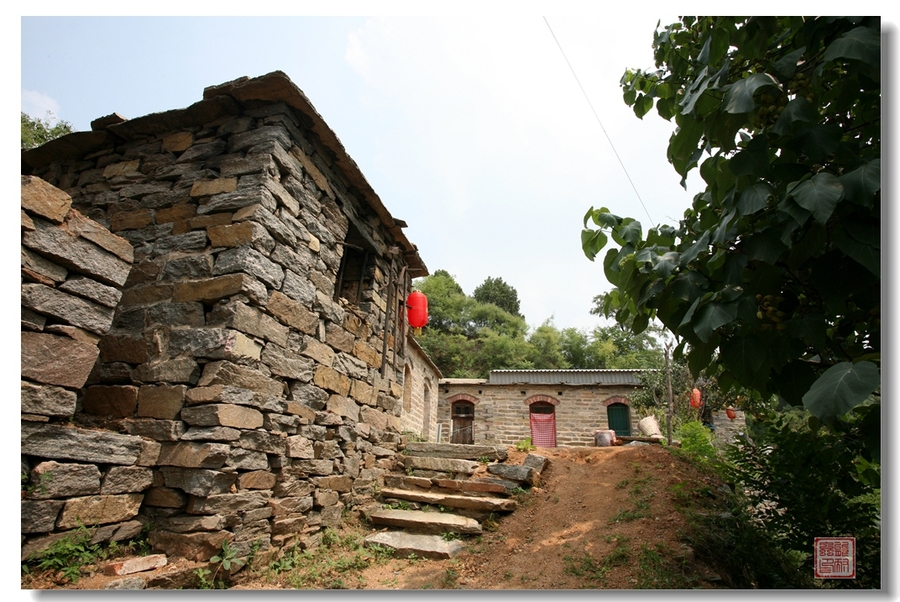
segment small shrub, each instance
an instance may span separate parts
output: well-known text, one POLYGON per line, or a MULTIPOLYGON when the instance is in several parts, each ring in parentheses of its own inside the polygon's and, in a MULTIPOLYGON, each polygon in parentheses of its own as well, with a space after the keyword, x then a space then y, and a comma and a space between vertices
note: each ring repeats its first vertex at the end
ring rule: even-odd
POLYGON ((700 422, 694 421, 683 424, 675 435, 681 442, 681 450, 696 457, 702 461, 707 462, 712 462, 717 460, 718 456, 715 448, 712 442, 712 435, 708 428, 704 427, 700 422))
POLYGON ((536 449, 536 447, 532 445, 532 438, 526 438, 515 443, 516 449, 521 452, 528 452, 536 449))

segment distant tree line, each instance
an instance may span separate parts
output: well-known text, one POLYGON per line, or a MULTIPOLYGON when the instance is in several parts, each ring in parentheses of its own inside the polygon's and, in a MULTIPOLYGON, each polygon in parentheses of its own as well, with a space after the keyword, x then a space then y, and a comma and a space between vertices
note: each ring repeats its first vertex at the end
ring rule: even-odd
POLYGON ((597 327, 593 329, 557 328, 551 318, 530 330, 521 311, 517 290, 500 278, 489 277, 468 296, 453 276, 444 270, 437 270, 434 274, 416 281, 413 286, 428 297, 430 319, 418 340, 445 376, 455 378, 484 378, 494 369, 576 369, 661 367, 662 361, 661 347, 652 328, 637 335, 616 325, 597 327))

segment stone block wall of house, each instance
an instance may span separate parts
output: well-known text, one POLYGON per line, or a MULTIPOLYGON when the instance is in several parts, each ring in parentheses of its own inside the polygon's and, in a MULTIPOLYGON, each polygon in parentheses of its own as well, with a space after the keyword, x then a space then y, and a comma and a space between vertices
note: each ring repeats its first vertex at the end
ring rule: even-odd
MULTIPOLYGON (((529 402, 544 401, 554 406, 557 446, 594 446, 593 431, 609 428, 606 403, 627 403, 627 398, 635 388, 631 385, 576 385, 492 384, 484 380, 445 379, 441 381, 438 408, 438 419, 445 443, 449 442, 452 431, 451 404, 458 399, 474 402, 473 439, 474 444, 498 444, 511 445, 531 437, 529 402)), ((640 418, 635 411, 628 411, 632 434, 638 434, 637 422, 640 418)))
MULTIPOLYGON (((93 131, 75 133, 23 154, 23 171, 67 192, 74 208, 133 250, 133 266, 120 257, 115 276, 102 275, 103 295, 77 277, 48 276, 55 284, 42 284, 43 271, 33 267, 54 254, 31 245, 23 214, 23 340, 63 330, 66 316, 55 316, 46 289, 68 290, 104 308, 108 330, 75 324, 93 334, 96 359, 83 382, 47 383, 66 410, 34 420, 49 394, 26 394, 26 363, 23 356, 22 454, 36 504, 44 483, 74 483, 61 491, 53 485, 28 528, 23 511, 24 555, 82 523, 96 530, 122 528, 133 520, 150 525, 150 543, 159 551, 194 559, 209 559, 229 540, 242 556, 254 546, 315 545, 322 528, 338 523, 344 509, 367 501, 401 445, 403 380, 408 351, 403 304, 412 278, 428 274, 417 252, 400 230, 406 225, 390 216, 329 128, 287 76, 278 72, 206 89, 203 100, 187 108, 129 120, 113 115, 93 122, 93 131), (116 287, 122 288, 121 299, 110 300, 116 287)), ((35 233, 47 228, 34 216, 35 233)))
POLYGON ((438 385, 441 375, 439 370, 415 340, 410 336, 407 357, 406 375, 404 379, 403 404, 403 411, 401 415, 401 423, 404 432, 411 433, 421 440, 435 442, 437 437, 438 399, 438 385))

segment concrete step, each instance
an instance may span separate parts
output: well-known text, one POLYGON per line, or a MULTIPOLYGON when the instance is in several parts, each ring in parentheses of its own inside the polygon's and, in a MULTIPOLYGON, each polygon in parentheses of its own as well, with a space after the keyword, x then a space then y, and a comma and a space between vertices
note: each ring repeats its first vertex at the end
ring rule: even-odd
POLYGON ((447 494, 390 488, 383 488, 380 492, 381 498, 393 498, 442 506, 492 512, 513 512, 517 506, 516 501, 511 499, 483 497, 477 497, 462 495, 447 494))
POLYGON ((369 514, 368 518, 371 523, 378 525, 383 525, 413 530, 417 532, 432 534, 440 534, 448 532, 463 534, 478 534, 482 532, 481 525, 474 519, 447 513, 389 509, 381 509, 369 514))
POLYGON ((402 557, 408 557, 412 555, 419 557, 437 559, 447 559, 452 558, 465 549, 464 544, 458 540, 445 541, 441 536, 435 535, 415 534, 405 533, 401 531, 387 531, 374 534, 365 538, 364 545, 369 546, 376 545, 386 547, 394 550, 395 554, 402 557))
POLYGON ((479 460, 485 458, 491 461, 504 461, 508 458, 507 447, 501 446, 439 443, 409 442, 404 449, 405 455, 416 456, 428 456, 438 458, 445 458, 469 460, 479 460))

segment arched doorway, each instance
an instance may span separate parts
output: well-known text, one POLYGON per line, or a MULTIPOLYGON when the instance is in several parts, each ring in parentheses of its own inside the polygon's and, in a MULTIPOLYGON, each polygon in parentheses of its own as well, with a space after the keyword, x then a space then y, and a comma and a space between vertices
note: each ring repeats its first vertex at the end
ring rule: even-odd
POLYGON ((556 447, 556 439, 555 408, 554 404, 547 400, 537 400, 529 404, 529 419, 532 444, 536 447, 556 447))
POLYGON ((474 444, 474 403, 465 400, 454 401, 451 405, 451 418, 452 420, 451 443, 462 444, 474 444))
POLYGON ((610 429, 615 431, 616 436, 631 436, 631 429, 630 410, 629 406, 624 403, 612 403, 607 406, 607 413, 608 425, 610 429))

